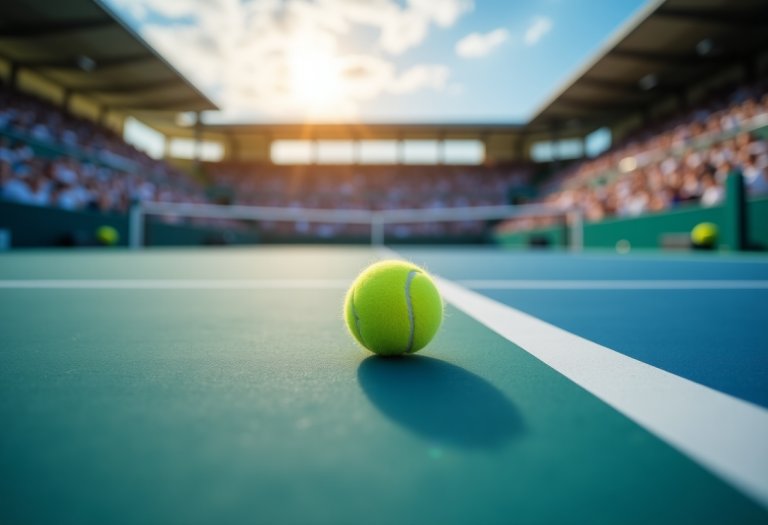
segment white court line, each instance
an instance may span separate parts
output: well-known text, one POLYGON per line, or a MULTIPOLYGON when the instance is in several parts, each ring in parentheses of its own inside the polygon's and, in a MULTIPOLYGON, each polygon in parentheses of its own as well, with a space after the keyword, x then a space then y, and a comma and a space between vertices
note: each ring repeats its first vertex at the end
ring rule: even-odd
POLYGON ((342 279, 272 279, 250 280, 141 280, 127 279, 125 280, 0 280, 0 289, 149 289, 218 289, 233 290, 242 289, 257 290, 280 289, 347 289, 353 281, 342 279))
POLYGON ((732 289, 768 289, 768 280, 456 280, 457 283, 468 288, 481 290, 490 289, 512 289, 516 290, 527 289, 553 290, 661 290, 732 289))
POLYGON ((768 410, 659 369, 577 336, 445 279, 435 278, 445 299, 457 308, 528 352, 696 461, 768 507, 768 410))

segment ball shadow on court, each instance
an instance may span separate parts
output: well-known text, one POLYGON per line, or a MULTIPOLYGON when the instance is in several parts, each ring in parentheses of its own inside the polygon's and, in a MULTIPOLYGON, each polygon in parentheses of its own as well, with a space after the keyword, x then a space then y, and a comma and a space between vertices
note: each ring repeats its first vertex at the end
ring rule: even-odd
POLYGON ((384 414, 398 424, 436 444, 471 449, 494 449, 522 433, 523 425, 517 408, 504 394, 482 378, 462 368, 437 359, 421 356, 383 357, 372 356, 362 361, 358 369, 358 380, 364 392, 375 406, 384 414))

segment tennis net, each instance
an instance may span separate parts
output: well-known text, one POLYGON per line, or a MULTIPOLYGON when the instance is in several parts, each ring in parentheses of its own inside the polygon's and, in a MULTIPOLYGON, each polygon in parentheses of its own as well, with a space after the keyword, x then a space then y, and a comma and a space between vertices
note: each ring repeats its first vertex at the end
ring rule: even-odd
POLYGON ((130 214, 130 246, 136 250, 145 246, 147 217, 154 215, 177 219, 211 219, 256 222, 260 221, 306 223, 343 224, 365 225, 369 228, 371 245, 383 245, 385 241, 385 229, 386 225, 480 221, 496 221, 516 218, 539 217, 549 217, 559 219, 566 229, 569 249, 580 252, 583 247, 583 220, 579 209, 566 210, 538 204, 522 205, 488 206, 444 208, 376 210, 287 208, 231 205, 193 204, 144 201, 133 205, 130 214))

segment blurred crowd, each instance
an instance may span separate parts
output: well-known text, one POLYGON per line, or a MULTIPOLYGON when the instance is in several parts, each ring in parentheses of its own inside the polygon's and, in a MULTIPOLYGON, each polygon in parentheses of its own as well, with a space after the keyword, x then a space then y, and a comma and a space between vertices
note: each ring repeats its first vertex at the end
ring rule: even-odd
MULTIPOLYGON (((739 88, 681 115, 644 129, 594 159, 578 162, 556 174, 543 201, 563 210, 579 208, 589 222, 610 217, 632 217, 693 203, 714 207, 725 199, 725 178, 736 171, 743 174, 749 195, 768 194, 768 140, 768 96, 765 83, 739 88)), ((4 88, 0 83, 0 199, 29 205, 125 214, 133 201, 202 203, 211 202, 203 188, 180 171, 135 149, 112 131, 89 120, 78 118, 43 100, 4 88)), ((315 209, 364 210, 431 209, 508 204, 515 190, 531 185, 532 166, 364 166, 279 166, 224 162, 205 165, 215 187, 229 190, 228 203, 245 205, 315 209)), ((301 222, 260 222, 259 229, 266 235, 326 238, 370 235, 368 225, 321 224, 301 222)), ((386 225, 386 234, 402 239, 425 236, 483 236, 487 224, 483 221, 458 222, 386 225)), ((508 220, 499 225, 500 231, 522 231, 553 224, 557 218, 538 217, 508 220)), ((192 221, 196 224, 231 226, 228 221, 192 221)))
MULTIPOLYGON (((442 209, 456 207, 502 205, 507 204, 510 191, 529 184, 531 174, 530 166, 489 167, 485 166, 332 166, 313 166, 291 167, 232 164, 222 163, 209 168, 217 184, 234 188, 238 204, 248 205, 315 209, 372 210, 413 209, 442 209)), ((486 225, 481 221, 464 221, 460 222, 386 225, 385 231, 388 235, 403 239, 415 236, 452 236, 483 235, 486 225)), ((262 231, 279 235, 297 234, 320 237, 332 237, 340 235, 370 235, 370 227, 365 225, 298 223, 261 223, 262 231)))
MULTIPOLYGON (((218 202, 187 176, 164 162, 153 159, 125 142, 118 134, 89 120, 76 117, 48 101, 10 89, 0 83, 0 200, 30 205, 107 213, 126 213, 133 201, 156 201, 194 203, 218 202)), ((531 167, 443 166, 318 166, 288 167, 245 164, 209 163, 206 167, 215 186, 230 188, 233 196, 225 201, 235 204, 300 208, 343 209, 369 209, 442 208, 506 204, 510 190, 529 183, 531 167)), ((370 234, 370 226, 308 223, 301 222, 261 222, 258 227, 265 234, 324 238, 370 234)), ((386 234, 402 238, 414 236, 483 235, 486 225, 479 220, 451 223, 431 223, 387 225, 386 234)), ((233 221, 195 219, 187 222, 202 225, 235 228, 233 221)), ((160 218, 175 223, 176 217, 160 218)))
POLYGON ((78 118, 41 99, 0 86, 0 199, 30 205, 56 207, 69 210, 87 210, 118 213, 126 213, 132 201, 139 200, 178 202, 205 202, 205 193, 184 174, 162 162, 153 159, 125 142, 114 132, 85 119, 78 118))
MULTIPOLYGON (((725 178, 732 173, 739 172, 743 175, 748 195, 768 194, 768 141, 752 132, 761 129, 763 138, 768 124, 768 98, 765 82, 754 86, 743 86, 723 97, 716 97, 686 114, 645 129, 594 159, 575 164, 555 176, 557 187, 542 200, 563 210, 579 208, 587 221, 599 221, 608 217, 633 217, 653 212, 660 212, 692 203, 704 206, 716 206, 725 199, 725 178)), ((557 219, 541 217, 506 221, 499 226, 499 231, 524 231, 552 224, 557 219)))

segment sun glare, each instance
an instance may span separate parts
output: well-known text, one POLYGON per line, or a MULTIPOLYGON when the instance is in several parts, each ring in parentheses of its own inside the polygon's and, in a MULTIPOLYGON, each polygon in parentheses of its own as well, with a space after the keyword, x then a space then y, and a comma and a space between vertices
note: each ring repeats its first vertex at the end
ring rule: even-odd
POLYGON ((339 76, 338 67, 333 57, 326 54, 310 51, 302 51, 294 54, 290 62, 292 83, 292 90, 297 99, 311 106, 319 106, 341 96, 341 80, 339 76))

